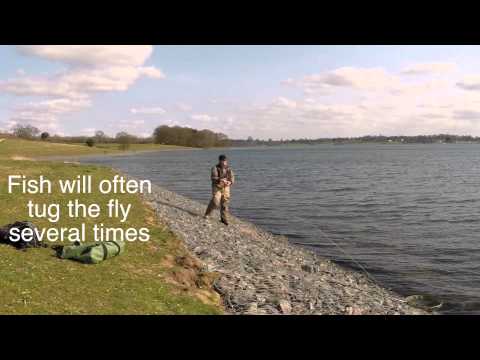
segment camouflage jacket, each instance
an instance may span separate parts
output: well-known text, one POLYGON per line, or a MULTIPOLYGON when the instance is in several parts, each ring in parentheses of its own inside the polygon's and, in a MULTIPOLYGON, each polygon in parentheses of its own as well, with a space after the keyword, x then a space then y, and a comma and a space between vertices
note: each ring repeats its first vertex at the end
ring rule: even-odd
POLYGON ((213 167, 212 166, 211 173, 212 186, 217 186, 221 187, 220 184, 220 180, 222 179, 226 179, 231 182, 232 186, 234 183, 235 179, 233 171, 230 167, 222 168, 218 165, 217 165, 213 167))

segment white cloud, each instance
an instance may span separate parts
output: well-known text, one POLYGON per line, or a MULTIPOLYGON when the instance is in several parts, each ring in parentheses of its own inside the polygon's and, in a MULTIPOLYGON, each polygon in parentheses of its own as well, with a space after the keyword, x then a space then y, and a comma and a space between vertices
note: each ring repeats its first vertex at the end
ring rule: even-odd
POLYGON ((296 81, 292 78, 288 78, 288 79, 281 81, 281 84, 284 85, 296 85, 296 81))
MULTIPOLYGON (((229 106, 229 113, 214 113, 192 112, 192 106, 178 102, 172 108, 186 113, 172 112, 181 118, 162 120, 163 124, 206 128, 227 133, 233 137, 303 137, 355 136, 369 134, 411 134, 454 131, 460 129, 465 132, 480 134, 480 76, 471 76, 455 81, 457 65, 447 62, 413 63, 394 74, 381 67, 343 67, 298 78, 288 78, 282 84, 303 89, 303 96, 276 96, 269 102, 247 107, 229 106), (452 77, 438 77, 439 74, 447 74, 452 77)), ((80 111, 92 105, 92 95, 101 92, 116 92, 127 91, 142 77, 161 79, 166 76, 160 70, 146 63, 153 52, 152 46, 99 46, 95 45, 75 46, 28 45, 17 47, 22 54, 57 62, 65 66, 60 72, 48 75, 34 76, 18 70, 16 78, 0 82, 0 91, 20 96, 41 96, 41 101, 32 101, 15 107, 11 117, 5 124, 25 122, 58 129, 62 115, 80 111)), ((152 124, 147 115, 162 115, 167 112, 161 107, 134 107, 129 111, 142 119, 119 121, 111 124, 111 130, 143 134, 147 133, 160 123, 152 124)), ((225 101, 213 99, 206 103, 225 105, 225 101)))
MULTIPOLYGON (((373 72, 375 79, 366 79, 348 72, 348 76, 335 77, 346 72, 333 70, 328 77, 324 74, 306 77, 300 80, 290 79, 288 83, 313 88, 312 82, 335 88, 332 97, 317 96, 307 93, 300 99, 284 97, 275 98, 271 102, 261 106, 254 106, 240 110, 237 114, 235 123, 226 125, 228 135, 235 137, 283 138, 356 136, 381 134, 386 135, 411 135, 441 133, 468 133, 480 135, 480 92, 462 92, 455 84, 454 79, 440 79, 434 78, 405 82, 395 77, 386 76, 373 72), (351 91, 357 89, 373 91, 351 91)), ((471 89, 480 89, 480 78, 469 78, 469 82, 462 83, 471 89)))
POLYGON ((145 120, 141 119, 137 120, 122 120, 116 123, 118 126, 119 127, 126 130, 134 130, 132 129, 138 130, 138 127, 145 125, 145 120))
POLYGON ((162 71, 152 66, 148 66, 150 67, 139 67, 139 75, 156 79, 161 79, 165 78, 165 76, 162 71))
POLYGON ((153 132, 153 128, 157 126, 157 124, 149 124, 143 119, 134 119, 136 120, 128 119, 123 119, 121 120, 108 122, 105 127, 106 131, 113 136, 120 132, 126 132, 132 135, 139 136, 144 136, 146 133, 149 137, 153 132))
POLYGON ((480 120, 480 108, 476 110, 465 110, 467 109, 461 110, 455 110, 454 113, 454 117, 458 119, 469 120, 480 120))
POLYGON ((159 124, 158 124, 159 126, 163 125, 172 126, 191 127, 192 127, 189 122, 182 121, 178 120, 174 120, 170 119, 170 120, 163 121, 159 124))
POLYGON ((480 76, 478 75, 471 75, 466 77, 462 80, 458 82, 457 81, 457 86, 462 89, 465 90, 471 90, 476 91, 480 90, 480 76))
POLYGON ((242 109, 237 114, 237 121, 229 127, 228 133, 235 137, 245 137, 251 135, 255 137, 274 138, 358 136, 370 134, 396 135, 400 134, 411 135, 425 133, 455 132, 461 130, 466 133, 480 134, 480 91, 462 92, 461 87, 473 90, 480 90, 480 77, 470 77, 455 84, 455 77, 438 78, 433 75, 455 71, 455 66, 445 63, 432 63, 410 67, 410 71, 424 72, 426 76, 420 78, 394 75, 381 68, 365 68, 345 67, 303 77, 299 79, 289 78, 281 84, 298 87, 304 91, 303 98, 279 97, 266 104, 242 109))
POLYGON ((210 122, 215 121, 219 118, 205 114, 195 114, 190 117, 193 120, 201 122, 210 122))
POLYGON ((142 77, 161 79, 165 77, 160 70, 152 66, 144 66, 153 51, 153 47, 149 45, 24 45, 16 47, 21 54, 59 62, 66 65, 66 69, 51 75, 33 76, 27 76, 21 72, 19 77, 0 82, 0 92, 21 96, 53 97, 53 100, 31 103, 16 110, 12 115, 12 119, 28 121, 34 124, 45 124, 47 118, 51 125, 59 121, 58 115, 70 112, 78 111, 91 105, 90 97, 95 93, 102 92, 116 92, 127 91, 136 81, 142 77))
POLYGON ((154 48, 150 45, 20 45, 16 47, 20 53, 30 56, 40 57, 45 59, 70 64, 76 66, 80 65, 85 66, 103 66, 142 66, 151 55, 154 48))
POLYGON ((429 63, 419 63, 411 65, 402 70, 402 74, 409 75, 415 75, 436 74, 441 74, 448 73, 456 71, 457 67, 456 63, 442 62, 433 62, 429 63))
POLYGON ((339 87, 366 90, 382 90, 390 88, 394 88, 400 84, 400 77, 388 74, 383 68, 366 68, 342 67, 335 70, 307 76, 300 80, 287 79, 283 84, 300 86, 308 93, 313 93, 319 91, 324 91, 339 87))
POLYGON ((72 88, 73 91, 90 93, 90 92, 113 91, 125 91, 137 80, 142 76, 150 77, 152 73, 148 71, 143 71, 147 68, 128 66, 122 66, 124 67, 115 66, 115 67, 84 69, 77 69, 74 71, 70 71, 59 79, 60 84, 64 84, 72 88))
POLYGON ((0 81, 0 91, 3 92, 19 96, 61 96, 76 97, 81 96, 81 94, 72 92, 70 86, 55 80, 43 77, 23 77, 21 78, 12 79, 5 81, 0 81))
POLYGON ((57 117, 51 114, 45 113, 38 113, 25 111, 23 112, 15 113, 8 121, 8 130, 12 130, 10 129, 17 124, 27 125, 26 124, 32 125, 38 128, 42 131, 56 132, 56 134, 60 130, 57 117))
POLYGON ((138 67, 124 67, 114 66, 116 67, 98 68, 75 68, 51 77, 22 77, 0 82, 0 91, 21 96, 48 96, 77 97, 85 97, 97 92, 126 91, 131 86, 142 76, 151 76, 155 74, 151 71, 145 71, 146 68, 138 67))
POLYGON ((449 87, 451 87, 451 83, 449 81, 437 79, 429 80, 419 83, 405 83, 399 84, 394 88, 390 89, 390 93, 396 95, 403 95, 409 97, 429 96, 430 95, 441 91, 448 90, 449 87))
POLYGON ((140 108, 134 108, 130 109, 130 112, 133 114, 152 115, 162 115, 166 113, 166 112, 163 108, 159 107, 142 107, 140 108))
POLYGON ((19 107, 16 109, 23 111, 27 110, 39 112, 47 112, 53 114, 59 114, 72 112, 81 110, 91 106, 91 101, 87 99, 78 99, 61 98, 57 99, 54 99, 36 102, 30 102, 19 107))
POLYGON ((181 111, 186 112, 190 111, 192 110, 192 106, 189 105, 184 103, 179 102, 179 103, 176 104, 176 108, 181 111))
POLYGON ((94 136, 96 131, 96 129, 94 128, 84 128, 80 130, 78 134, 80 135, 87 136, 94 136))
POLYGON ((295 108, 297 107, 297 103, 295 101, 288 99, 284 97, 279 97, 275 100, 275 104, 278 106, 288 108, 295 108))
POLYGON ((143 65, 150 56, 153 50, 151 45, 142 46, 130 45, 29 45, 27 46, 18 46, 19 51, 24 54, 61 62, 69 65, 67 70, 51 76, 23 77, 0 82, 0 91, 11 93, 16 95, 51 96, 62 96, 66 97, 85 96, 95 92, 116 91, 125 91, 137 80, 141 77, 148 77, 158 79, 164 78, 164 74, 160 70, 150 66, 144 67, 143 65))
POLYGON ((80 111, 91 106, 90 100, 86 99, 79 99, 59 98, 57 99, 53 99, 22 104, 13 108, 13 113, 9 120, 13 123, 10 126, 17 124, 30 124, 40 128, 42 130, 55 131, 59 132, 59 116, 69 113, 80 111))

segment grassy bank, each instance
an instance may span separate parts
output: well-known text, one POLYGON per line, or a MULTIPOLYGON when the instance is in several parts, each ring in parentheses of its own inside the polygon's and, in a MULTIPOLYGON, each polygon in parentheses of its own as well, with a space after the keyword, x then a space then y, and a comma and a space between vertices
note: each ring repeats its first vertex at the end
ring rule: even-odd
MULTIPOLYGON (((179 240, 175 238, 169 230, 157 222, 155 215, 139 195, 123 194, 114 195, 88 194, 61 194, 58 190, 51 194, 23 195, 18 191, 12 195, 7 193, 7 176, 17 174, 33 177, 43 175, 54 183, 59 179, 73 179, 78 175, 92 175, 95 185, 102 179, 111 179, 115 174, 114 170, 105 167, 68 164, 57 162, 41 162, 6 160, 13 155, 31 157, 32 153, 28 147, 31 142, 25 142, 23 150, 17 140, 5 140, 0 146, 0 200, 2 207, 0 214, 0 225, 28 219, 26 204, 30 199, 38 203, 59 203, 64 211, 67 200, 79 199, 83 203, 98 203, 103 209, 111 197, 118 198, 121 202, 132 204, 132 210, 126 223, 107 218, 106 213, 96 219, 86 218, 69 219, 64 213, 59 223, 53 224, 44 219, 35 219, 37 227, 79 227, 83 221, 88 227, 100 222, 109 227, 136 228, 149 227, 151 236, 149 243, 134 242, 126 244, 126 251, 123 255, 96 265, 86 265, 72 261, 58 259, 51 248, 33 249, 23 252, 6 245, 0 245, 0 279, 1 289, 0 314, 214 314, 221 313, 218 294, 211 290, 212 274, 202 272, 200 264, 190 256, 179 240)), ((77 153, 92 150, 86 147, 45 143, 41 154, 59 155, 59 152, 68 151, 77 153)), ((36 147, 35 155, 40 153, 36 147)))
POLYGON ((150 144, 131 144, 127 150, 120 150, 119 144, 99 144, 93 147, 89 147, 84 144, 69 144, 53 143, 46 141, 41 141, 25 140, 13 138, 7 138, 0 142, 0 159, 27 159, 54 156, 82 156, 107 154, 120 154, 128 152, 160 151, 164 150, 186 149, 182 147, 168 145, 150 144))
MULTIPOLYGON (((154 151, 169 150, 188 149, 192 149, 192 148, 173 145, 168 145, 152 144, 148 143, 146 144, 130 144, 127 150, 124 151, 133 152, 154 151)), ((110 143, 108 144, 98 144, 94 146, 100 150, 104 150, 118 152, 124 152, 120 150, 120 144, 114 143, 110 143)))

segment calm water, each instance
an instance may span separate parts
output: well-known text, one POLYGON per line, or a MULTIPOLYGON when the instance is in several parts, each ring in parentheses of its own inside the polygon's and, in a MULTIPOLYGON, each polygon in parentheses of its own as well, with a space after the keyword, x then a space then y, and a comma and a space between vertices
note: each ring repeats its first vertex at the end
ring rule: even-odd
POLYGON ((255 223, 274 233, 286 235, 294 242, 314 249, 321 255, 355 268, 355 264, 328 240, 332 239, 362 264, 383 285, 405 295, 418 294, 431 294, 444 301, 444 313, 480 313, 480 145, 468 144, 430 145, 323 145, 292 148, 257 148, 220 150, 176 151, 86 160, 91 163, 111 165, 138 177, 147 178, 165 187, 207 204, 210 193, 209 168, 214 165, 219 152, 226 153, 236 174, 237 183, 232 192, 232 213, 255 223))

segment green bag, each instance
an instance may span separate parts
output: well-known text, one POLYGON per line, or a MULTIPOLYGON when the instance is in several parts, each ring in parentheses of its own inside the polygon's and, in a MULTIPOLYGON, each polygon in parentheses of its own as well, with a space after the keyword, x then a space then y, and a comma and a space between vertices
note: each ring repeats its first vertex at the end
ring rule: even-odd
POLYGON ((125 245, 123 241, 109 241, 105 242, 102 242, 95 244, 75 245, 63 247, 59 257, 63 259, 70 259, 79 261, 88 264, 97 264, 105 260, 119 255, 124 252, 125 245))

